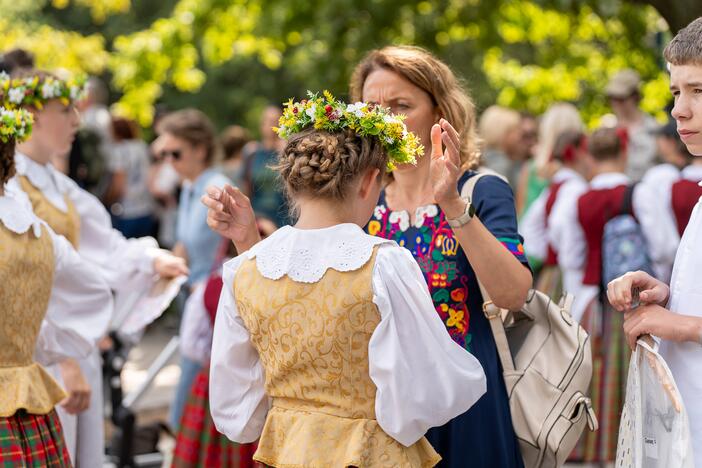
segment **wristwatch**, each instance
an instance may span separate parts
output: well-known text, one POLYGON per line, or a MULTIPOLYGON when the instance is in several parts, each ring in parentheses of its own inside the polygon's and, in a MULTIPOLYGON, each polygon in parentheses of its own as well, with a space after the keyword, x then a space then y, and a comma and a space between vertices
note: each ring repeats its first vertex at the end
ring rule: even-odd
POLYGON ((464 198, 463 200, 467 203, 463 214, 457 218, 453 219, 447 219, 447 223, 448 223, 450 227, 455 229, 463 226, 470 222, 474 218, 476 210, 472 203, 470 198, 464 198))

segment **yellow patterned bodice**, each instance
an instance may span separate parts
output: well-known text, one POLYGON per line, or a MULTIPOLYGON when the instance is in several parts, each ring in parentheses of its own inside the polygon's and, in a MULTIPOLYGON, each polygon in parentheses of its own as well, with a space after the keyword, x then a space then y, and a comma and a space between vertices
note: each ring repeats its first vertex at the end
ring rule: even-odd
POLYGON ((270 280, 260 274, 253 259, 245 261, 236 273, 233 289, 238 311, 251 335, 251 339, 260 356, 265 372, 265 388, 272 401, 255 457, 258 461, 274 467, 432 467, 441 459, 425 438, 407 448, 386 434, 375 420, 375 400, 376 388, 369 376, 368 349, 369 340, 380 321, 380 314, 374 303, 371 283, 375 255, 357 271, 341 272, 329 269, 316 284, 294 282, 286 276, 277 280, 270 280))
POLYGON ((0 318, 0 417, 10 417, 21 407, 33 414, 48 414, 65 396, 63 390, 41 366, 33 361, 34 350, 40 327, 47 309, 51 291, 54 271, 54 257, 52 241, 45 227, 42 227, 42 235, 38 238, 34 236, 32 229, 23 234, 16 234, 0 223, 0 303, 3 309, 0 318))
POLYGON ((22 189, 28 196, 32 204, 33 211, 36 216, 46 222, 56 233, 65 237, 72 245, 77 250, 79 245, 80 225, 80 219, 73 203, 65 194, 64 199, 68 208, 67 212, 63 212, 51 203, 45 196, 42 191, 35 187, 26 176, 17 176, 22 189))

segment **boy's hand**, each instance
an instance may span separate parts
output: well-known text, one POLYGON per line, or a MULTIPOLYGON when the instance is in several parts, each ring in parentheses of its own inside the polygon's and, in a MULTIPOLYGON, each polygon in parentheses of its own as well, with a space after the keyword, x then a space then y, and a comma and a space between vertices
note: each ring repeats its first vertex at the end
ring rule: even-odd
POLYGON ((656 304, 642 305, 636 309, 625 313, 624 330, 627 342, 631 349, 635 349, 637 340, 641 335, 650 334, 669 341, 680 342, 690 341, 699 342, 701 329, 699 321, 691 317, 674 313, 656 304))
POLYGON ((632 306, 632 289, 637 288, 641 291, 639 297, 641 304, 653 304, 662 305, 667 302, 669 295, 669 287, 664 283, 658 280, 647 273, 640 271, 636 272, 630 272, 610 282, 607 289, 607 296, 610 303, 615 309, 621 312, 628 311, 632 306))

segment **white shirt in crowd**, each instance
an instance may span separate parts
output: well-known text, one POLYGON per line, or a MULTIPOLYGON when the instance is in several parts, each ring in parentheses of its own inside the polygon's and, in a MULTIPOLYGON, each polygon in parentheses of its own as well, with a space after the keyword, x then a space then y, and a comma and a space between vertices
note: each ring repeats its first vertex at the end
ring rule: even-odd
POLYGON ((148 177, 150 165, 149 147, 141 140, 124 140, 110 145, 108 168, 113 172, 125 172, 126 182, 124 195, 119 202, 121 206, 121 212, 112 214, 129 219, 139 218, 150 215, 154 212, 154 200, 148 189, 148 177))
POLYGON ((640 181, 648 170, 655 165, 657 154, 656 138, 654 132, 660 127, 656 120, 648 114, 644 114, 643 118, 640 124, 635 127, 629 128, 627 158, 627 175, 634 181, 640 181))
MULTIPOLYGON (((676 255, 670 288, 670 298, 668 309, 676 313, 698 317, 702 317, 702 249, 702 204, 698 202, 683 236, 676 255)), ((660 353, 667 363, 674 377, 687 409, 695 458, 697 467, 702 467, 702 344, 689 342, 681 343, 662 341, 660 348, 660 353)))
POLYGON ((424 278, 416 262, 409 252, 391 241, 366 235, 357 225, 343 224, 328 229, 302 230, 285 226, 247 252, 225 264, 223 276, 224 286, 219 304, 214 333, 210 377, 210 401, 212 415, 218 430, 235 442, 253 442, 260 436, 271 405, 264 388, 264 370, 257 352, 238 312, 232 287, 239 267, 245 260, 256 257, 258 271, 265 277, 275 279, 286 274, 296 282, 311 283, 319 281, 328 268, 351 270, 361 268, 371 257, 373 247, 379 245, 372 276, 373 301, 378 308, 381 320, 371 336, 368 351, 370 377, 377 387, 375 409, 378 424, 389 435, 407 447, 421 438, 430 427, 439 426, 465 411, 486 392, 485 374, 478 360, 452 340, 436 312, 424 278))
MULTIPOLYGON (((632 181, 623 173, 606 173, 595 176, 586 187, 573 188, 575 193, 565 196, 562 207, 558 207, 554 212, 555 231, 559 233, 553 241, 559 248, 559 263, 569 269, 584 269, 587 249, 584 232, 579 222, 577 204, 578 200, 586 191, 611 189, 621 185, 629 185, 632 181), (572 210, 568 205, 573 206, 572 210)), ((632 201, 633 209, 643 232, 649 251, 650 258, 657 273, 668 271, 674 259, 678 243, 678 237, 675 225, 664 220, 660 213, 671 208, 664 206, 654 190, 648 184, 638 184, 633 192, 632 201)), ((590 302, 595 299, 599 291, 599 286, 583 284, 576 295, 577 306, 573 308, 581 314, 590 302)))

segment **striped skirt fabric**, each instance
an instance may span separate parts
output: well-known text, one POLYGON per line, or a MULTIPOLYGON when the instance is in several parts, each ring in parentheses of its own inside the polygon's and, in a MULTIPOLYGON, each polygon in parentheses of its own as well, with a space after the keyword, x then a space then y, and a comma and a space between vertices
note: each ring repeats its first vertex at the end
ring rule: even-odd
POLYGON ((45 415, 39 415, 29 414, 24 410, 20 410, 10 417, 0 418, 0 468, 68 468, 72 466, 65 444, 59 419, 55 411, 45 415))
POLYGON ((582 320, 582 325, 591 336, 593 359, 593 375, 590 389, 590 397, 599 422, 599 430, 595 432, 584 431, 583 436, 570 458, 571 461, 603 463, 615 461, 618 437, 619 423, 624 404, 629 361, 631 353, 626 343, 623 328, 623 313, 618 312, 606 304, 597 303, 587 310, 582 320))
POLYGON ((193 468, 197 467, 220 468, 252 468, 260 466, 253 461, 253 456, 256 449, 256 444, 239 444, 232 442, 225 436, 218 432, 210 415, 209 402, 209 369, 205 368, 200 371, 194 380, 189 397, 184 408, 176 440, 172 468, 193 468))

